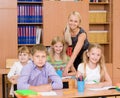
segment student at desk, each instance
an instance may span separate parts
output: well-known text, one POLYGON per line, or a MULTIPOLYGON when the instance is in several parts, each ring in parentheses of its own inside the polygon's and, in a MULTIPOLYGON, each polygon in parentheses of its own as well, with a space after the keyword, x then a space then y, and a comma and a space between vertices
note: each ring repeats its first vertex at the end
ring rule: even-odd
POLYGON ((25 66, 29 61, 30 56, 30 52, 28 48, 29 47, 23 46, 19 48, 18 51, 18 60, 20 61, 15 62, 11 68, 7 76, 9 81, 12 83, 11 90, 10 91, 10 95, 13 96, 14 96, 14 92, 13 91, 18 88, 14 86, 13 85, 17 83, 17 80, 24 65, 25 66))
POLYGON ((17 87, 19 89, 29 89, 37 92, 44 91, 49 91, 53 89, 62 89, 63 86, 61 78, 59 77, 55 71, 55 70, 51 64, 47 62, 46 63, 47 57, 47 51, 46 47, 41 44, 39 45, 34 45, 31 50, 31 55, 32 61, 30 63, 23 67, 22 72, 21 70, 21 74, 18 80, 17 87), (49 83, 48 79, 52 80, 51 81, 51 83, 49 83))
MULTIPOLYGON (((63 72, 66 66, 66 65, 70 59, 70 58, 66 53, 66 47, 67 47, 65 42, 62 38, 58 37, 57 37, 53 38, 53 39, 51 43, 51 47, 49 52, 49 56, 47 58, 48 62, 50 62, 56 70, 57 72, 57 70, 61 70, 63 72)), ((67 76, 75 76, 76 72, 76 71, 73 65, 69 68, 69 74, 68 72, 67 76)))
POLYGON ((91 44, 88 49, 88 50, 85 51, 83 55, 83 63, 79 64, 78 69, 76 76, 76 77, 80 77, 78 76, 83 75, 85 77, 85 81, 86 85, 84 85, 88 88, 100 88, 106 86, 111 86, 112 84, 112 82, 108 73, 107 72, 104 61, 104 56, 102 52, 102 47, 100 45, 96 44, 91 44))

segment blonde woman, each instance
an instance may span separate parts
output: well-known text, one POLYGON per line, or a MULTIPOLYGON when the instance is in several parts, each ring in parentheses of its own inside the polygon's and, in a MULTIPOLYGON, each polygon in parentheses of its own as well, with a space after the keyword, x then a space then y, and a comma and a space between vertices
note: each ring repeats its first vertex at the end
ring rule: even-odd
POLYGON ((68 17, 68 21, 67 25, 68 24, 65 30, 64 35, 65 39, 69 46, 72 46, 73 50, 71 57, 69 61, 70 62, 68 62, 63 74, 64 74, 65 77, 68 73, 68 70, 70 66, 74 64, 75 69, 77 70, 77 68, 80 62, 81 64, 82 60, 82 56, 84 51, 88 48, 89 44, 88 40, 87 39, 87 35, 83 28, 80 26, 81 22, 81 17, 79 12, 74 11, 74 12, 71 13, 68 17))

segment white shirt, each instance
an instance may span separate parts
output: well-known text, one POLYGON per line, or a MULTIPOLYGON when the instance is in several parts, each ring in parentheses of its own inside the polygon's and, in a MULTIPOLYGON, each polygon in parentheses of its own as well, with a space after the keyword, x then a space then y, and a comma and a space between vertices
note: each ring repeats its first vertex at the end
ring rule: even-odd
POLYGON ((20 73, 23 67, 23 65, 18 61, 19 62, 15 62, 11 68, 7 76, 9 78, 10 78, 15 75, 20 75, 20 73))
POLYGON ((98 82, 100 82, 100 66, 99 65, 95 66, 97 67, 93 69, 89 68, 88 64, 86 64, 86 69, 84 69, 84 63, 80 63, 82 64, 79 64, 78 69, 78 71, 82 73, 83 75, 85 73, 84 70, 86 70, 86 72, 85 83, 87 84, 91 84, 95 83, 94 80, 98 82))

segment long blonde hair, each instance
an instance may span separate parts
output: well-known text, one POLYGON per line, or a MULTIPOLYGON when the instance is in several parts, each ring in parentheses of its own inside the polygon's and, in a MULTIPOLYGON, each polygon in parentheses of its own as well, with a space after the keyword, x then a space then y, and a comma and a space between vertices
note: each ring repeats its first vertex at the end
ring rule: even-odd
POLYGON ((86 65, 89 61, 89 58, 87 54, 92 48, 96 48, 100 49, 102 54, 101 53, 101 57, 99 61, 98 62, 99 66, 100 64, 100 81, 104 81, 105 77, 104 74, 105 76, 105 59, 103 54, 101 45, 97 44, 90 44, 88 48, 83 54, 83 59, 84 65, 85 67, 84 66, 85 73, 86 76, 86 70, 85 69, 86 69, 86 65))
POLYGON ((58 37, 53 38, 52 43, 51 41, 51 48, 49 52, 49 55, 51 59, 51 62, 55 62, 54 53, 55 55, 54 49, 52 47, 54 45, 58 42, 61 42, 63 45, 63 50, 60 54, 60 57, 64 63, 67 63, 68 57, 66 53, 66 50, 67 46, 65 42, 62 38, 57 36, 58 37))
MULTIPOLYGON (((67 45, 72 45, 71 35, 70 30, 70 26, 69 28, 68 22, 67 24, 64 31, 64 35, 65 41, 69 44, 67 45)), ((71 13, 70 14, 68 17, 69 20, 70 16, 72 16, 73 15, 78 17, 79 21, 80 24, 81 22, 81 16, 79 12, 75 11, 74 11, 71 13)), ((78 27, 79 27, 79 26, 78 25, 78 27)))

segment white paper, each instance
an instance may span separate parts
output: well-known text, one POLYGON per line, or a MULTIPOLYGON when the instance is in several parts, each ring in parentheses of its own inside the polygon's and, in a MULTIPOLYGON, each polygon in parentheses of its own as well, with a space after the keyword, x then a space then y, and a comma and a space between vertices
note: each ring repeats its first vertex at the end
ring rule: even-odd
POLYGON ((103 90, 108 90, 116 87, 114 86, 105 86, 107 87, 97 88, 88 88, 88 90, 96 90, 94 91, 103 90))
POLYGON ((71 76, 65 76, 67 77, 62 77, 62 79, 71 79, 73 77, 71 76))
POLYGON ((40 95, 45 96, 56 96, 58 94, 56 92, 52 91, 48 92, 39 92, 40 95))

